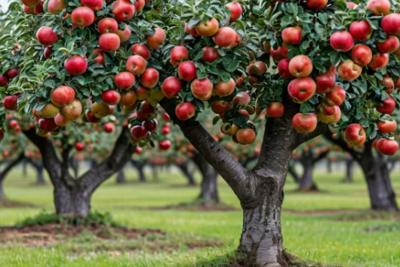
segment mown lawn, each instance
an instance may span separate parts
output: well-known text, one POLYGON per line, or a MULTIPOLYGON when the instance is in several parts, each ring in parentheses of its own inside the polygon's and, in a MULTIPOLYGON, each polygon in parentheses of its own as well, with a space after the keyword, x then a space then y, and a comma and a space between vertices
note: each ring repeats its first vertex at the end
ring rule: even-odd
MULTIPOLYGON (((237 245, 241 227, 241 214, 238 202, 225 184, 220 180, 220 193, 224 202, 238 209, 233 211, 200 211, 171 209, 164 207, 192 201, 198 193, 198 188, 185 187, 185 181, 177 172, 160 173, 160 181, 156 182, 151 180, 145 184, 136 183, 136 173, 131 170, 127 172, 129 183, 117 186, 112 179, 101 187, 95 195, 93 201, 93 209, 102 212, 110 212, 116 221, 130 227, 160 229, 168 234, 160 240, 155 241, 150 237, 123 243, 99 240, 89 235, 83 235, 56 245, 45 247, 36 247, 7 244, 0 245, 0 267, 16 266, 37 267, 54 266, 72 266, 76 267, 93 266, 99 267, 126 266, 222 266, 237 245), (192 241, 200 243, 222 241, 222 245, 191 249, 185 244, 192 241)), ((319 193, 300 193, 293 191, 296 187, 290 178, 287 185, 284 205, 283 226, 285 245, 289 252, 303 259, 320 263, 327 266, 400 266, 400 224, 398 215, 390 214, 377 214, 366 211, 369 205, 365 184, 358 172, 352 185, 341 182, 343 170, 328 175, 321 169, 317 171, 316 180, 319 186, 323 191, 319 193)), ((33 216, 43 210, 51 210, 52 192, 50 186, 40 187, 32 186, 33 177, 23 178, 20 170, 14 170, 5 182, 5 189, 8 196, 12 200, 34 204, 35 208, 0 208, 0 225, 11 225, 29 216, 33 216)), ((400 193, 400 172, 396 171, 393 175, 396 191, 400 193)))

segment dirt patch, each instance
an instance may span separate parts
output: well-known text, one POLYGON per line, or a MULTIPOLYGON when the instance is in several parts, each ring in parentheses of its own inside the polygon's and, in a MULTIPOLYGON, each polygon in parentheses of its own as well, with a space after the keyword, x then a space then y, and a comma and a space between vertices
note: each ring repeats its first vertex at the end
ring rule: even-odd
POLYGON ((34 208, 39 206, 26 202, 23 202, 6 199, 0 199, 0 207, 3 208, 34 208))
POLYGON ((170 205, 159 207, 150 207, 147 209, 154 210, 174 210, 195 211, 206 211, 210 212, 215 211, 235 211, 239 210, 227 204, 222 203, 216 204, 208 204, 197 202, 193 202, 191 203, 182 203, 174 205, 170 205))
POLYGON ((123 227, 114 227, 103 225, 81 226, 83 225, 74 226, 63 224, 47 224, 45 225, 39 225, 20 227, 0 227, 0 234, 1 246, 47 247, 62 246, 63 250, 72 257, 83 255, 94 255, 100 252, 104 252, 112 257, 116 257, 125 253, 132 254, 144 251, 151 253, 160 251, 172 253, 177 250, 191 250, 209 247, 219 247, 225 245, 222 241, 193 236, 173 235, 169 235, 160 230, 154 229, 139 229, 123 227))
POLYGON ((100 239, 113 239, 119 236, 122 236, 126 239, 134 239, 149 235, 166 235, 161 230, 139 229, 120 227, 112 227, 103 225, 83 226, 80 225, 74 226, 63 224, 49 224, 45 225, 37 225, 21 227, 0 227, 0 239, 4 243, 17 243, 29 246, 43 246, 55 244, 61 242, 67 238, 77 237, 84 232, 89 233, 100 239))

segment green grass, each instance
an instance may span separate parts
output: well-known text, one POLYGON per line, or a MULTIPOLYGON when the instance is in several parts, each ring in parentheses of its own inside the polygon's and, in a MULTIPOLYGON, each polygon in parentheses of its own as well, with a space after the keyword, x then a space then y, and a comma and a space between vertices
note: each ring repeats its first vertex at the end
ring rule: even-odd
MULTIPOLYGON (((74 240, 50 247, 26 247, 15 245, 0 245, 0 266, 49 267, 57 266, 79 267, 94 266, 98 267, 127 266, 221 266, 237 246, 241 228, 242 219, 239 204, 227 186, 220 180, 220 192, 222 200, 226 203, 237 208, 237 211, 215 212, 153 209, 191 201, 198 195, 198 188, 183 187, 185 180, 175 173, 160 173, 160 182, 151 181, 145 184, 135 183, 136 173, 132 171, 126 173, 130 182, 124 185, 117 185, 111 180, 99 188, 94 196, 92 206, 94 210, 111 213, 116 222, 132 227, 161 229, 166 232, 167 244, 176 244, 165 251, 154 249, 121 250, 115 255, 111 255, 109 250, 99 250, 97 245, 102 243, 84 235, 74 240), (222 240, 223 246, 189 249, 183 244, 189 240, 222 240)), ((286 189, 283 220, 284 243, 289 252, 303 259, 333 266, 400 266, 400 227, 392 215, 380 216, 365 216, 369 205, 365 184, 358 172, 354 184, 345 184, 340 182, 343 171, 326 175, 321 169, 316 176, 317 185, 324 191, 320 193, 300 193, 293 191, 296 187, 289 177, 286 189), (336 212, 326 212, 326 210, 336 210, 336 212)), ((20 170, 14 170, 7 179, 5 185, 6 193, 10 199, 37 205, 33 208, 0 208, 0 225, 11 225, 29 216, 33 216, 44 210, 51 211, 52 190, 50 186, 42 187, 33 187, 33 177, 22 178, 20 170)), ((396 191, 400 193, 400 173, 396 172, 392 175, 396 191)), ((121 248, 121 243, 114 244, 110 241, 109 247, 113 249, 121 248)), ((138 248, 138 243, 129 244, 138 248)))

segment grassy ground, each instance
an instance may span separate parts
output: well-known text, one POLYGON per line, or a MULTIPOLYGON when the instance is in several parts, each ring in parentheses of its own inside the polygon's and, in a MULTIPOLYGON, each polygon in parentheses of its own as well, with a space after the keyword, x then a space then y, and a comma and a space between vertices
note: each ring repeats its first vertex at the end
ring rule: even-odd
MULTIPOLYGON (((161 209, 166 206, 192 201, 196 196, 199 189, 184 187, 185 180, 175 173, 160 174, 160 181, 141 184, 135 182, 136 173, 130 171, 126 173, 130 183, 123 185, 116 185, 111 179, 94 194, 93 209, 101 212, 110 211, 117 222, 131 227, 160 229, 168 233, 162 237, 146 237, 141 239, 121 242, 100 240, 88 234, 83 234, 71 240, 66 240, 62 244, 34 247, 17 244, 0 244, 0 266, 6 267, 13 266, 35 267, 54 266, 82 267, 91 266, 101 267, 130 266, 222 266, 237 245, 241 227, 241 211, 194 211, 161 209), (186 244, 190 241, 202 245, 195 249, 186 244)), ((353 184, 345 184, 340 182, 343 171, 327 174, 320 170, 316 174, 316 182, 324 192, 318 193, 300 193, 293 191, 296 187, 289 178, 286 190, 283 219, 283 227, 285 247, 292 253, 304 259, 321 263, 328 266, 400 266, 400 229, 399 216, 391 214, 373 214, 366 211, 369 205, 365 184, 358 173, 353 184)), ((36 207, 0 208, 0 225, 9 225, 45 210, 52 210, 50 186, 40 187, 32 186, 33 177, 22 178, 20 170, 14 170, 7 179, 5 186, 6 193, 10 199, 36 205, 36 207)), ((239 209, 238 202, 225 184, 220 180, 220 193, 224 202, 239 209)), ((396 191, 400 193, 400 174, 397 170, 393 175, 396 191)))

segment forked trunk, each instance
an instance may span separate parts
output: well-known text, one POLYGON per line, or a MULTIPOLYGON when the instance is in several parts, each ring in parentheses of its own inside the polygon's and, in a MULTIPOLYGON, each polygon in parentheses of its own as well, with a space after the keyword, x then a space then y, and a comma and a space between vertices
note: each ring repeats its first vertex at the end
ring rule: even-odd
POLYGON ((54 200, 56 212, 57 216, 58 215, 73 217, 80 217, 85 218, 90 212, 91 208, 90 204, 91 194, 83 190, 78 187, 71 188, 66 186, 62 183, 61 183, 54 188, 54 200))
POLYGON ((373 156, 368 160, 361 161, 360 164, 366 180, 370 201, 371 209, 376 210, 398 210, 398 206, 396 200, 396 195, 393 188, 391 181, 387 163, 382 156, 378 155, 379 156, 373 156))

